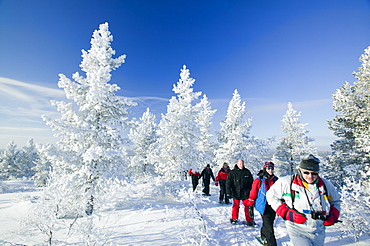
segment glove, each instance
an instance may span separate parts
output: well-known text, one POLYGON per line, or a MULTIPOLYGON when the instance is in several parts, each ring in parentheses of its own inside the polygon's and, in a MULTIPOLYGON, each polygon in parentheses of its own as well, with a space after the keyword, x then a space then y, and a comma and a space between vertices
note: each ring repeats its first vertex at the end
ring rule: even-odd
POLYGON ((338 223, 338 220, 340 213, 338 209, 333 206, 330 207, 329 215, 324 222, 324 226, 330 226, 336 223, 337 221, 338 223))
POLYGON ((218 182, 215 182, 215 186, 218 186, 218 182))
POLYGON ((298 224, 302 224, 307 221, 306 215, 295 210, 291 209, 284 203, 285 204, 282 204, 277 208, 276 213, 284 219, 298 224))
POLYGON ((247 206, 254 207, 254 200, 248 199, 246 203, 247 206))

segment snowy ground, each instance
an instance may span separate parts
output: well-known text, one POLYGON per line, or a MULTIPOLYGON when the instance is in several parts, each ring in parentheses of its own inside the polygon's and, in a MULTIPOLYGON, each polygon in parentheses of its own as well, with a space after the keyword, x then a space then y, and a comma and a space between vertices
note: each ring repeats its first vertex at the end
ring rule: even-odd
MULTIPOLYGON (((243 225, 230 225, 229 220, 231 213, 231 205, 218 205, 218 187, 212 186, 210 197, 200 196, 200 186, 195 195, 191 195, 186 203, 173 202, 169 199, 157 199, 139 196, 131 198, 130 203, 120 206, 116 209, 101 213, 97 224, 102 234, 106 240, 99 245, 115 245, 259 245, 254 238, 259 234, 259 228, 250 228, 243 225)), ((39 191, 32 186, 32 182, 24 181, 6 181, 0 187, 0 245, 46 245, 45 238, 32 223, 26 223, 32 218, 39 191)), ((352 237, 341 237, 341 225, 327 228, 326 245, 332 246, 345 245, 370 245, 370 238, 362 236, 359 243, 354 243, 352 237)), ((79 235, 67 232, 72 220, 65 220, 60 223, 66 225, 55 231, 54 240, 54 245, 83 245, 79 235)), ((275 233, 279 245, 290 245, 283 221, 278 217, 275 222, 275 233)), ((261 225, 261 218, 257 214, 256 222, 261 225)), ((240 219, 245 219, 241 212, 240 219)))

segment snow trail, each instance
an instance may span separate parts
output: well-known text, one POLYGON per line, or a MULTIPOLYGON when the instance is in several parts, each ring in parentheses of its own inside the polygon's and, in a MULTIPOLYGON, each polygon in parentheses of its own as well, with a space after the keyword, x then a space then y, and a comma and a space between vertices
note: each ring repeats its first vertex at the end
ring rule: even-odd
MULTIPOLYGON (((102 232, 100 236, 104 238, 108 244, 117 245, 148 246, 157 245, 161 246, 174 245, 225 246, 260 246, 254 236, 259 235, 262 222, 259 214, 255 212, 255 220, 259 228, 250 228, 243 225, 231 225, 229 220, 231 216, 231 204, 218 204, 219 188, 212 186, 211 191, 211 196, 201 196, 200 186, 193 197, 194 201, 176 202, 167 198, 154 198, 149 196, 147 191, 145 194, 133 193, 128 202, 123 203, 114 209, 101 211, 95 226, 102 232)), ((32 211, 38 201, 39 191, 31 186, 27 181, 7 181, 2 183, 6 191, 0 194, 0 245, 20 245, 37 246, 46 245, 44 235, 38 231, 34 224, 27 222, 33 215, 32 211)), ((343 235, 341 225, 340 224, 327 228, 326 246, 354 245, 359 246, 370 245, 369 235, 362 235, 359 243, 355 243, 350 235, 343 235)), ((68 226, 72 220, 68 219, 61 219, 58 223, 58 229, 54 231, 55 235, 54 245, 83 245, 79 234, 75 233, 68 236, 66 228, 62 227, 63 223, 68 226)), ((291 246, 286 230, 284 221, 279 216, 275 221, 275 235, 279 246, 291 246)), ((241 221, 245 220, 243 213, 243 208, 241 208, 239 217, 241 221)), ((137 189, 144 190, 150 187, 142 185, 137 189)))
POLYGON ((242 205, 239 212, 239 224, 233 226, 230 222, 231 214, 231 210, 232 204, 219 204, 218 201, 219 192, 217 188, 211 186, 211 196, 202 197, 202 203, 198 206, 201 207, 199 210, 202 215, 203 219, 207 220, 207 224, 211 227, 209 229, 214 230, 209 233, 215 235, 214 237, 218 239, 217 243, 214 245, 238 245, 242 246, 249 245, 261 245, 255 240, 255 236, 260 235, 260 227, 261 223, 260 218, 256 217, 256 221, 259 226, 257 227, 249 227, 240 223, 245 220, 244 209, 242 205))

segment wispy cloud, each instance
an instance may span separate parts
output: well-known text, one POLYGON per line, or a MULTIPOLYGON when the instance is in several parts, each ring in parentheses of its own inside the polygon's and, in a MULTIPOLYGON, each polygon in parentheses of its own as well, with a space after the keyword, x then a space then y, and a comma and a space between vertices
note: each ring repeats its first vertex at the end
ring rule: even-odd
POLYGON ((293 102, 293 107, 301 108, 314 107, 325 105, 332 105, 333 101, 333 99, 320 99, 318 100, 305 101, 299 102, 293 102))
MULTIPOLYGON (((263 99, 261 98, 257 99, 253 98, 254 99, 247 99, 247 101, 251 107, 250 106, 249 108, 247 104, 247 110, 250 112, 267 112, 286 111, 288 102, 284 103, 276 103, 272 101, 269 99, 263 99)), ((308 108, 316 107, 325 106, 331 105, 332 101, 331 99, 320 99, 318 100, 305 101, 297 102, 291 102, 293 106, 294 109, 298 111, 308 108)))
POLYGON ((65 92, 61 89, 55 88, 51 88, 50 85, 45 85, 34 83, 29 83, 7 78, 0 77, 0 131, 1 137, 0 144, 0 149, 5 147, 9 142, 15 140, 19 142, 19 144, 24 144, 31 136, 36 139, 41 139, 50 138, 51 134, 51 130, 50 129, 40 117, 45 114, 51 116, 56 114, 56 108, 50 104, 50 99, 61 100, 65 100, 65 92))
POLYGON ((28 102, 26 101, 32 102, 37 101, 38 98, 42 98, 47 97, 57 98, 64 97, 64 91, 60 89, 56 89, 45 86, 34 84, 19 81, 7 78, 0 77, 0 92, 22 100, 28 102))
MULTIPOLYGON (((28 140, 30 135, 37 139, 45 138, 45 134, 51 137, 51 133, 50 127, 46 125, 41 118, 42 115, 47 115, 51 117, 59 117, 55 107, 50 104, 50 100, 67 100, 65 96, 64 90, 57 88, 51 88, 52 85, 44 85, 40 83, 29 83, 7 78, 0 77, 0 133, 2 137, 0 141, 0 149, 5 147, 10 141, 17 140, 22 144, 28 140)), ((152 112, 158 115, 165 111, 169 98, 150 96, 142 96, 138 97, 124 97, 138 103, 137 107, 132 108, 131 116, 138 117, 143 114, 148 106, 152 112)))
POLYGON ((142 97, 125 97, 123 98, 127 98, 136 102, 140 102, 153 101, 157 101, 168 102, 170 98, 156 97, 144 96, 140 96, 142 97))
POLYGON ((45 131, 45 127, 21 127, 23 128, 17 127, 0 127, 0 131, 15 131, 32 132, 43 132, 45 131))

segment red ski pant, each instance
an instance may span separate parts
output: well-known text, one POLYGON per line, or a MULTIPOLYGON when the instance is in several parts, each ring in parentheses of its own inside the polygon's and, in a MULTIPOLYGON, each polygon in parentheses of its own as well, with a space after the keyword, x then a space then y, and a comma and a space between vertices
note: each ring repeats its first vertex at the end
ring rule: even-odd
POLYGON ((241 200, 233 199, 232 214, 232 218, 233 220, 237 220, 239 216, 240 201, 242 201, 242 202, 244 206, 244 210, 245 216, 247 222, 252 222, 253 220, 253 218, 249 215, 247 202, 248 200, 249 199, 241 200))

